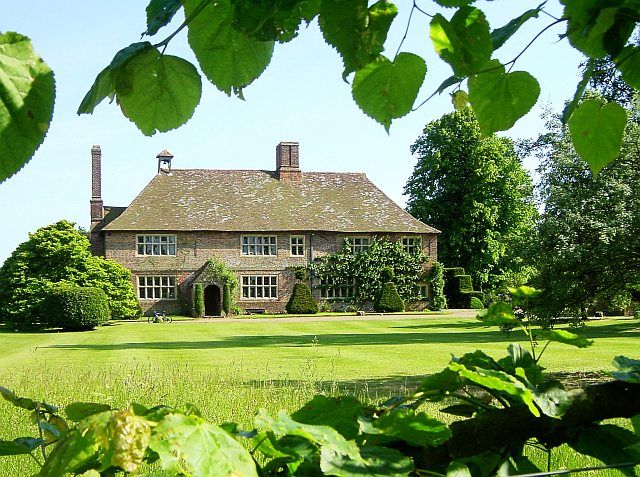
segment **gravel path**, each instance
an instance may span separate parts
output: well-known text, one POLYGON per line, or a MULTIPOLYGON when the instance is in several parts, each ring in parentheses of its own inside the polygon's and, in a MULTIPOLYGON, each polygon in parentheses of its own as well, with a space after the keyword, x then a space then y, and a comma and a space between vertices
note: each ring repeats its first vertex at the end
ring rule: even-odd
POLYGON ((409 314, 411 315, 373 313, 362 316, 358 316, 354 314, 349 315, 331 316, 290 316, 259 318, 260 315, 244 316, 240 318, 208 318, 189 320, 174 321, 174 323, 192 323, 195 321, 203 323, 210 322, 240 322, 244 321, 257 322, 314 322, 337 321, 398 321, 431 318, 437 319, 448 318, 474 318, 477 314, 479 310, 461 309, 454 309, 435 314, 409 314))

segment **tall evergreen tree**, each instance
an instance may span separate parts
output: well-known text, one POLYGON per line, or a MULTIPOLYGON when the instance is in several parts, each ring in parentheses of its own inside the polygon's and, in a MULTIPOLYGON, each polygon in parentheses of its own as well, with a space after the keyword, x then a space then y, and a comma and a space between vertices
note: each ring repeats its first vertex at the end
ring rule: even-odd
POLYGON ((461 266, 471 274, 475 283, 483 288, 523 282, 528 278, 529 267, 525 266, 523 256, 526 244, 531 240, 536 212, 533 202, 533 185, 530 177, 524 168, 511 140, 493 135, 484 138, 472 109, 464 108, 427 124, 424 131, 410 149, 419 159, 405 187, 405 193, 408 197, 408 211, 417 218, 441 230, 438 247, 438 259, 447 266, 461 266))

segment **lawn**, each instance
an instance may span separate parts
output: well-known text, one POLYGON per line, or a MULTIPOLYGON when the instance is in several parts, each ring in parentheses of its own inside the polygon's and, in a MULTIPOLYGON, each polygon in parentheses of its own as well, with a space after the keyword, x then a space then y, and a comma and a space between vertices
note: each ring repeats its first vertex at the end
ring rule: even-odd
MULTIPOLYGON (((250 427, 253 414, 262 406, 273 412, 280 408, 295 409, 318 392, 351 392, 364 399, 381 399, 395 393, 406 393, 421 376, 442 369, 453 356, 480 349, 495 357, 503 356, 508 342, 524 340, 519 331, 506 335, 473 319, 442 315, 392 317, 382 320, 368 320, 357 317, 327 321, 244 320, 219 322, 176 321, 171 324, 149 324, 145 322, 117 322, 94 331, 81 333, 26 333, 0 332, 0 383, 23 395, 40 398, 56 404, 64 404, 74 400, 98 401, 120 406, 132 401, 148 404, 163 403, 180 406, 190 401, 202 409, 204 415, 217 422, 234 420, 250 427)), ((579 349, 554 343, 545 352, 543 363, 550 371, 593 371, 609 369, 612 357, 622 354, 637 358, 639 353, 640 321, 627 319, 593 321, 581 333, 597 341, 590 349, 579 349)), ((26 433, 30 425, 25 417, 5 403, 0 403, 0 438, 13 438, 26 433)), ((0 460, 0 475, 22 475, 23 460, 0 460)))

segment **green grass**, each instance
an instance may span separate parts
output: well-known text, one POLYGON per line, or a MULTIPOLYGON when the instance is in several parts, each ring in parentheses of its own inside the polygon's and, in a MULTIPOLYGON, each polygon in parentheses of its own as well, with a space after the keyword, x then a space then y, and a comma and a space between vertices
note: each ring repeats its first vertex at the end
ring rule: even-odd
MULTIPOLYGON (((206 417, 216 422, 235 421, 251 427, 252 415, 260 408, 294 410, 318 392, 332 393, 347 392, 367 400, 377 400, 408 392, 422 376, 443 369, 453 355, 480 349, 495 357, 502 357, 509 342, 523 340, 522 334, 514 332, 507 336, 474 320, 439 315, 369 321, 356 317, 350 320, 289 322, 276 320, 264 321, 245 320, 218 322, 177 321, 171 324, 149 324, 145 322, 117 322, 91 332, 13 333, 6 330, 0 333, 0 384, 24 395, 63 405, 76 400, 105 402, 117 406, 136 401, 145 404, 163 403, 178 406, 191 402, 197 405, 206 417)), ((611 359, 619 353, 637 357, 640 322, 627 319, 590 322, 581 333, 597 341, 590 349, 579 349, 554 343, 545 352, 543 363, 550 371, 596 371, 610 368, 611 359)), ((0 438, 12 438, 32 433, 32 426, 25 415, 2 401, 0 405, 0 438)), ((0 476, 26 475, 36 469, 26 460, 1 458, 0 476)))

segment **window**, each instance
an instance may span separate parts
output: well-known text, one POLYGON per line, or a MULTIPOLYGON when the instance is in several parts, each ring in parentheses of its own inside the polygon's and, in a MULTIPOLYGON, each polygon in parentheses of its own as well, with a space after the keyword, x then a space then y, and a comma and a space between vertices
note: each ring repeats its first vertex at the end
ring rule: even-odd
POLYGON ((353 298, 355 295, 355 283, 354 279, 350 279, 347 283, 339 284, 334 283, 333 278, 328 276, 320 278, 318 287, 320 290, 320 294, 321 298, 330 299, 340 298, 344 299, 353 298))
POLYGON ((242 281, 241 291, 243 299, 255 299, 259 298, 278 299, 278 280, 276 275, 246 275, 241 277, 242 281))
POLYGON ((169 276, 138 276, 138 297, 141 299, 176 299, 176 278, 169 276))
POLYGON ((347 237, 346 240, 349 247, 352 253, 355 254, 365 251, 369 248, 370 241, 370 237, 347 237))
POLYGON ((291 235, 290 238, 290 250, 291 256, 304 256, 305 250, 305 236, 295 236, 291 235))
POLYGON ((263 236, 249 235, 241 237, 241 254, 247 256, 257 256, 264 255, 273 256, 277 255, 276 236, 263 236))
POLYGON ((415 254, 419 252, 420 248, 420 237, 402 237, 402 244, 404 251, 410 254, 415 254))
POLYGON ((420 283, 418 284, 419 290, 419 295, 421 299, 428 299, 429 297, 429 288, 428 284, 424 283, 420 283))
POLYGON ((152 255, 154 256, 163 255, 176 256, 176 235, 137 235, 137 255, 152 255))

